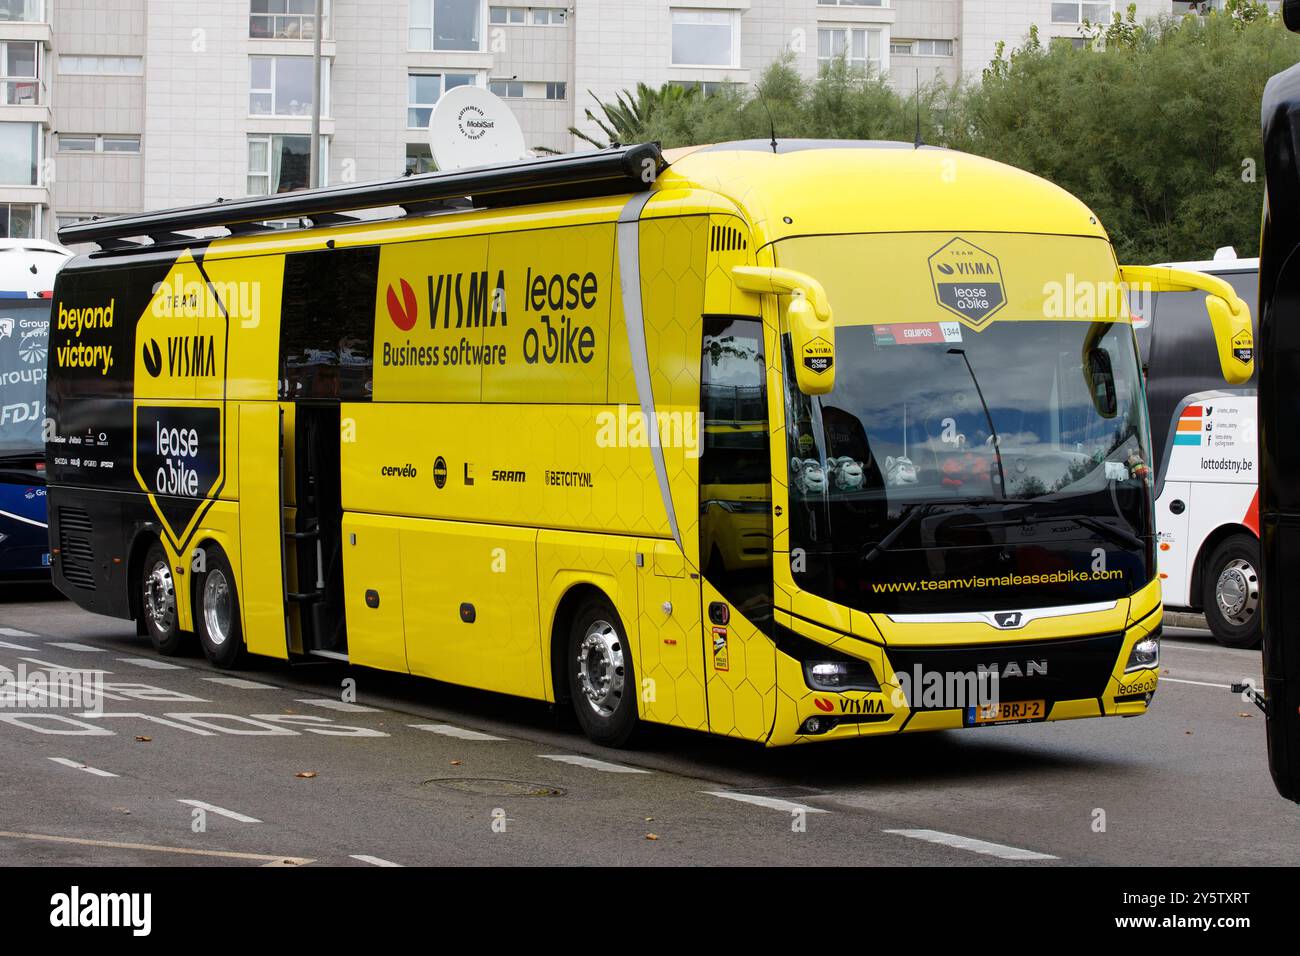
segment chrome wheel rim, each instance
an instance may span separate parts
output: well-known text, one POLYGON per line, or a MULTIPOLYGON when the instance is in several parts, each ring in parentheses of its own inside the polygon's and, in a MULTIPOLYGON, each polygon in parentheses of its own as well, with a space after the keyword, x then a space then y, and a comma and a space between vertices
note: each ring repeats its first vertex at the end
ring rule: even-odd
POLYGON ((610 717, 619 706, 624 690, 625 671, 622 640, 610 622, 599 620, 589 626, 579 646, 577 656, 579 687, 589 706, 601 717, 610 717))
POLYGON ((222 646, 229 637, 232 614, 232 603, 230 586, 223 572, 218 568, 207 573, 203 589, 203 614, 207 635, 211 643, 216 646, 222 646))
POLYGON ((144 594, 144 609, 149 621, 157 632, 167 634, 173 627, 176 620, 176 607, 174 585, 171 569, 165 561, 158 561, 153 565, 145 579, 144 594))
POLYGON ((1258 573, 1251 563, 1243 559, 1234 559, 1224 566, 1216 583, 1215 596, 1219 611, 1226 620, 1235 626, 1248 624, 1257 611, 1259 602, 1259 584, 1258 573))

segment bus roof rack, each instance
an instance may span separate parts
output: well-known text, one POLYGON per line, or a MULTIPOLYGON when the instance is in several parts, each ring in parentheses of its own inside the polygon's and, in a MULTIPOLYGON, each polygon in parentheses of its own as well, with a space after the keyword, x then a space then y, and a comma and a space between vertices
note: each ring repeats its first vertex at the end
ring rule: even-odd
POLYGON ((253 224, 276 219, 308 218, 320 225, 342 221, 331 217, 350 211, 391 206, 401 207, 409 214, 441 208, 461 208, 468 197, 476 208, 647 191, 665 164, 658 143, 627 146, 616 146, 597 151, 532 158, 513 162, 355 184, 343 184, 313 189, 105 218, 67 225, 57 232, 62 243, 98 243, 104 248, 124 248, 123 239, 148 236, 156 242, 175 241, 177 231, 225 227, 232 233, 258 230, 253 224))

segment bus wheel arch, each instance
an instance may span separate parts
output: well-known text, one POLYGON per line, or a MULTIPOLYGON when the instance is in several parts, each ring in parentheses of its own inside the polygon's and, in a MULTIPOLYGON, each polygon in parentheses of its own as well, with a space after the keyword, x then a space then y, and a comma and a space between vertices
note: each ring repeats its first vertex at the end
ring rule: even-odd
POLYGON ((1258 537, 1247 527, 1240 525, 1228 525, 1218 529, 1206 540, 1198 554, 1192 581, 1192 597, 1197 599, 1217 642, 1225 646, 1250 648, 1257 645, 1260 637, 1260 550, 1258 537))
POLYGON ((128 576, 131 598, 136 606, 137 631, 149 638, 155 650, 165 656, 176 656, 186 653, 192 647, 194 635, 181 627, 177 594, 178 583, 168 553, 160 538, 148 532, 142 532, 133 543, 128 562, 128 576))
POLYGON ((635 661, 627 629, 613 602, 603 590, 591 584, 577 584, 567 590, 557 606, 551 637, 551 666, 553 687, 557 703, 568 702, 584 732, 596 743, 616 747, 628 746, 639 724, 635 661), (598 682, 610 692, 598 701, 580 692, 577 688, 598 682))
POLYGON ((241 664, 246 652, 242 626, 242 607, 239 596, 238 579, 219 539, 209 537, 197 542, 196 549, 202 552, 203 561, 192 568, 191 583, 191 605, 194 628, 205 656, 214 666, 225 669, 235 669, 241 664))

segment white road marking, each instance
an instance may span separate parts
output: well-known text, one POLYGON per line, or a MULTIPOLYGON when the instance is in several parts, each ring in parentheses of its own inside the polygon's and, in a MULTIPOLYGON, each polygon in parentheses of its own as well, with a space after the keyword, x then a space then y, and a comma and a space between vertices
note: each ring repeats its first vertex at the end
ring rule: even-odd
POLYGON ((26 638, 33 638, 38 636, 32 633, 13 628, 5 627, 0 627, 0 635, 11 637, 26 638))
POLYGON ((32 648, 4 641, 0 641, 0 648, 3 648, 34 653, 34 649, 32 648))
POLYGON ((149 669, 162 670, 166 670, 187 669, 181 665, 178 665, 150 658, 117 658, 118 661, 131 664, 149 669))
POLYGON ((354 713, 361 713, 368 712, 375 713, 383 712, 379 709, 328 698, 309 698, 296 700, 298 702, 333 710, 354 713))
POLYGON ((102 648, 74 642, 49 641, 47 645, 72 651, 94 653, 102 653, 106 651, 102 648))
POLYGON ((241 678, 231 677, 206 677, 201 679, 205 681, 237 689, 275 689, 273 686, 241 678))
POLYGON ((407 726, 441 735, 467 740, 482 741, 503 741, 508 739, 481 732, 446 724, 414 724, 407 726))
POLYGON ((381 867, 402 867, 402 865, 373 856, 367 855, 353 854, 351 858, 362 862, 381 867))
POLYGON ((256 818, 210 804, 202 801, 191 799, 179 799, 178 802, 243 823, 258 823, 263 822, 256 818))
POLYGON ((18 839, 120 849, 244 860, 263 862, 267 865, 304 865, 312 863, 314 859, 228 851, 210 850, 79 838, 32 833, 0 831, 0 838, 18 839))
POLYGON ((108 676, 114 673, 101 668, 77 667, 46 661, 32 657, 23 657, 22 660, 48 669, 52 671, 108 676))
MULTIPOLYGON (((1176 683, 1200 686, 1227 689, 1231 688, 1231 684, 1224 684, 1173 678, 1166 676, 1162 676, 1158 679, 1161 683, 1166 682, 1176 683)), ((1262 681, 1257 681, 1257 683, 1262 683, 1262 681)))
POLYGON ((883 832, 966 850, 1007 860, 1049 860, 1058 858, 1052 855, 928 829, 888 829, 883 832))
POLYGON ((795 802, 777 798, 740 792, 720 791, 703 791, 705 794, 789 813, 798 811, 806 813, 823 813, 830 812, 824 809, 809 806, 795 802))
POLYGON ((97 776, 109 778, 114 778, 120 776, 113 773, 88 766, 83 763, 68 758, 58 757, 50 757, 49 760, 63 766, 84 771, 97 776))
POLYGON ((1179 650, 1187 650, 1211 653, 1225 653, 1241 655, 1251 654, 1250 650, 1234 648, 1228 648, 1215 644, 1211 646, 1205 646, 1176 642, 1169 640, 1162 640, 1162 646, 1166 648, 1173 648, 1179 650))
POLYGON ((606 772, 617 773, 631 773, 646 774, 652 771, 619 765, 580 755, 561 754, 553 755, 538 755, 540 758, 606 772))

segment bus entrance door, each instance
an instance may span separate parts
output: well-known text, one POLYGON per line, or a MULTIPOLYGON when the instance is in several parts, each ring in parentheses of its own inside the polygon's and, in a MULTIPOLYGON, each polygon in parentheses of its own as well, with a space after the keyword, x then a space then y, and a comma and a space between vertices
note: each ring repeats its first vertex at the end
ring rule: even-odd
POLYGON ((293 527, 284 531, 288 563, 287 607, 296 608, 302 653, 347 660, 347 643, 343 603, 342 522, 340 471, 340 413, 338 403, 297 404, 294 432, 292 481, 294 502, 293 527))
POLYGON ((245 639, 250 652, 286 659, 294 648, 287 645, 284 563, 283 436, 285 432, 285 413, 279 405, 265 402, 250 402, 239 405, 239 421, 240 555, 242 575, 240 597, 244 618, 245 639))

